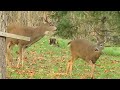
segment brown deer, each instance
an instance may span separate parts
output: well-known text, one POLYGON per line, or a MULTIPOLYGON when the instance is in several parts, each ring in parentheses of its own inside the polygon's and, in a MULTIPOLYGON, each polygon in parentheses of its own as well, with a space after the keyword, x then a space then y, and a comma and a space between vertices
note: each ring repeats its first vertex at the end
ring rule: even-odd
POLYGON ((104 41, 100 41, 95 45, 84 39, 77 39, 75 40, 74 40, 68 43, 69 44, 70 44, 71 53, 72 55, 72 59, 70 60, 69 61, 67 65, 66 73, 69 74, 67 73, 71 74, 72 72, 72 68, 74 60, 79 59, 77 58, 81 58, 91 65, 92 69, 91 70, 91 78, 95 78, 94 77, 95 64, 97 60, 100 56, 104 47, 103 44, 104 46, 104 41))
POLYGON ((18 68, 21 60, 22 62, 22 67, 23 65, 23 61, 24 53, 25 49, 33 44, 39 40, 47 34, 47 32, 51 31, 55 31, 57 28, 51 23, 46 20, 45 19, 46 23, 41 23, 40 26, 36 27, 37 28, 29 27, 23 27, 19 25, 15 24, 12 24, 7 27, 7 32, 9 33, 25 36, 30 37, 30 41, 26 41, 18 39, 8 38, 6 38, 7 48, 7 52, 6 57, 8 65, 10 65, 10 61, 12 60, 11 51, 11 50, 16 43, 19 47, 19 56, 18 60, 19 58, 17 65, 18 68))

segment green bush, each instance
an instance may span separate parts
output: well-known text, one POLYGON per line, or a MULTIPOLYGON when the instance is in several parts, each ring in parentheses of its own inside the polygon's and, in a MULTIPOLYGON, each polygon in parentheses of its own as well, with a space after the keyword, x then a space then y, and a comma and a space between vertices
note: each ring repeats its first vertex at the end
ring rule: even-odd
POLYGON ((60 37, 68 39, 73 37, 77 32, 76 24, 75 26, 74 23, 73 24, 69 16, 67 15, 63 17, 62 18, 58 23, 57 30, 58 31, 54 34, 59 36, 60 36, 60 37))

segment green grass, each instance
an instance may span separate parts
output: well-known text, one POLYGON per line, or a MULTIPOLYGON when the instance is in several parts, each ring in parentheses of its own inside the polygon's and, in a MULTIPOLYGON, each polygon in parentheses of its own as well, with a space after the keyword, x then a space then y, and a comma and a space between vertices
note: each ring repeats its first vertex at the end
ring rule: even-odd
MULTIPOLYGON (((24 62, 24 67, 16 68, 15 66, 17 65, 10 67, 12 68, 7 67, 7 76, 8 78, 19 79, 26 79, 30 78, 35 79, 52 79, 56 78, 65 79, 71 79, 69 78, 76 79, 80 79, 84 78, 89 79, 90 68, 87 63, 86 63, 81 59, 76 60, 73 65, 73 71, 72 76, 68 75, 68 76, 63 75, 61 76, 54 76, 54 74, 52 73, 65 72, 67 62, 70 60, 71 56, 69 46, 66 44, 70 41, 69 40, 65 40, 60 38, 58 38, 58 41, 60 45, 60 47, 54 46, 49 45, 49 41, 48 43, 49 38, 46 35, 45 37, 41 39, 41 40, 34 44, 26 50, 24 62)), ((96 63, 95 78, 98 79, 119 79, 120 77, 120 47, 107 47, 102 51, 105 52, 101 56, 96 63)), ((13 50, 13 54, 14 58, 18 58, 17 57, 17 54, 15 53, 18 49, 17 45, 13 50)), ((16 64, 17 63, 16 59, 14 59, 13 62, 14 63, 16 64)))
POLYGON ((108 55, 115 56, 120 56, 120 47, 107 47, 102 51, 108 55))

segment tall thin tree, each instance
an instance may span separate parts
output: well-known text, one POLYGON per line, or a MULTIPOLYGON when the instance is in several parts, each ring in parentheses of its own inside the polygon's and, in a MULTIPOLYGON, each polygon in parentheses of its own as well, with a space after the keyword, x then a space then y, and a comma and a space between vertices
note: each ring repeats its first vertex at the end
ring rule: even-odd
MULTIPOLYGON (((6 77, 6 60, 5 56, 6 50, 6 46, 5 37, 1 37, 0 35, 0 79, 5 79, 6 77)), ((5 32, 6 29, 5 29, 7 22, 6 12, 4 11, 0 11, 0 31, 5 32)))

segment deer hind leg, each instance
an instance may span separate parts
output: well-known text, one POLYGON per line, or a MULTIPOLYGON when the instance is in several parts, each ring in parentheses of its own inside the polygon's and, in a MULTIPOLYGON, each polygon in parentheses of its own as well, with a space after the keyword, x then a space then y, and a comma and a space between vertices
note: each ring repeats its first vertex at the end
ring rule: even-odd
POLYGON ((25 48, 21 46, 20 46, 19 50, 19 54, 17 66, 18 68, 20 64, 20 61, 22 61, 22 66, 23 68, 23 63, 24 63, 23 59, 24 57, 24 53, 25 49, 24 51, 25 48))
POLYGON ((11 63, 13 58, 12 59, 11 51, 14 45, 14 43, 13 45, 10 41, 9 43, 8 41, 7 46, 6 59, 6 65, 7 65, 11 67, 11 63))
POLYGON ((92 64, 92 69, 91 74, 91 78, 94 79, 94 75, 95 69, 95 64, 92 64))
POLYGON ((54 75, 66 75, 70 74, 71 77, 72 73, 73 61, 78 58, 77 56, 73 54, 72 57, 72 59, 68 61, 66 69, 66 72, 64 73, 57 73, 54 75), (74 55, 74 56, 73 57, 73 55, 74 55))
POLYGON ((73 56, 72 59, 68 61, 66 69, 66 72, 62 73, 55 73, 55 75, 68 75, 70 73, 71 76, 72 72, 73 60, 75 60, 75 58, 73 56))
POLYGON ((78 58, 74 55, 73 57, 72 55, 72 59, 68 61, 66 71, 67 75, 69 73, 71 76, 72 74, 73 62, 76 58, 77 59, 78 58))
POLYGON ((71 60, 69 60, 67 64, 66 71, 67 75, 69 73, 71 60))
POLYGON ((71 60, 69 60, 67 66, 66 71, 67 75, 69 72, 71 76, 72 73, 72 71, 73 61, 71 60))

